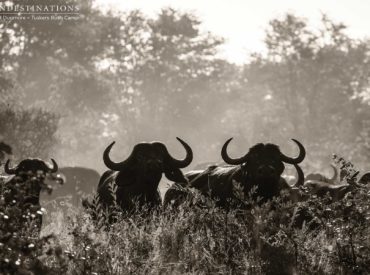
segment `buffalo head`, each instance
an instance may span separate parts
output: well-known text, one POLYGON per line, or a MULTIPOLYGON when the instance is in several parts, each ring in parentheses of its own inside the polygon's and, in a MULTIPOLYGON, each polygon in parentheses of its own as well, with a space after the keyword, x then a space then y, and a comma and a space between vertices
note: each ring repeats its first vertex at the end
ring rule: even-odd
POLYGON ((51 159, 53 166, 48 165, 43 161, 39 159, 25 159, 20 162, 16 167, 10 168, 9 165, 10 164, 10 160, 7 161, 4 167, 5 172, 10 175, 15 175, 19 176, 23 173, 35 173, 39 172, 46 173, 53 173, 57 172, 58 168, 58 166, 54 159, 51 159))
POLYGON ((186 151, 186 157, 182 160, 177 160, 170 155, 165 145, 161 142, 143 143, 136 144, 128 159, 118 163, 112 161, 109 156, 110 151, 115 142, 113 142, 104 150, 103 158, 105 165, 110 169, 114 171, 120 171, 131 170, 138 173, 145 179, 160 179, 162 172, 169 180, 182 182, 186 180, 181 171, 180 168, 184 168, 190 164, 193 158, 192 150, 188 144, 179 138, 176 139, 182 144, 186 151))
MULTIPOLYGON (((298 163, 302 162, 305 157, 305 149, 299 141, 292 139, 297 145, 300 151, 298 157, 294 158, 286 156, 282 153, 277 145, 271 144, 265 144, 259 143, 252 147, 247 154, 240 158, 230 158, 227 152, 227 147, 232 139, 231 137, 224 145, 221 152, 222 159, 228 164, 235 165, 241 165, 246 174, 248 181, 251 181, 256 184, 262 184, 267 186, 271 184, 274 184, 279 181, 282 174, 285 168, 284 163, 292 164, 296 166, 298 163)), ((299 177, 296 185, 299 185, 304 180, 299 177)))
POLYGON ((118 163, 111 160, 109 154, 114 142, 109 145, 105 150, 103 154, 103 160, 105 164, 110 170, 105 172, 101 177, 97 189, 99 202, 106 207, 110 208, 115 204, 119 205, 123 211, 128 212, 136 211, 142 209, 142 206, 148 206, 148 210, 154 209, 161 205, 161 198, 158 189, 159 183, 163 173, 170 181, 181 182, 187 182, 186 178, 182 173, 180 169, 189 165, 193 158, 193 154, 189 145, 179 138, 176 138, 186 150, 186 157, 181 160, 176 159, 171 156, 164 144, 160 142, 142 143, 136 144, 128 158, 118 163), (115 196, 112 195, 111 184, 117 187, 115 196))
MULTIPOLYGON (((54 159, 51 159, 53 165, 52 166, 39 159, 26 159, 21 161, 18 165, 12 168, 10 166, 10 160, 7 161, 4 167, 4 171, 9 175, 13 175, 16 177, 11 181, 21 183, 28 182, 27 187, 22 184, 23 188, 29 189, 26 193, 33 193, 36 198, 37 196, 37 204, 39 197, 41 189, 46 189, 50 193, 52 189, 45 181, 47 174, 56 173, 58 170, 58 166, 54 159), (36 181, 34 177, 36 176, 42 176, 38 177, 36 181)), ((52 180, 60 181, 57 179, 52 177, 52 180)))

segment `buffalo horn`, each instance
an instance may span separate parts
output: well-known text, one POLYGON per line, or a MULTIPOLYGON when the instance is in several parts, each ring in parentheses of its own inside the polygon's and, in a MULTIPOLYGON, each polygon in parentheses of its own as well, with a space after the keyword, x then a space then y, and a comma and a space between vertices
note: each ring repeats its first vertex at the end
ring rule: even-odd
POLYGON ((52 173, 56 173, 58 170, 58 166, 55 160, 53 159, 51 159, 53 165, 52 167, 48 166, 50 172, 52 173))
POLYGON ((297 181, 294 185, 293 187, 299 187, 304 185, 304 174, 301 168, 298 164, 294 164, 295 169, 296 167, 297 175, 297 181))
POLYGON ((331 177, 330 181, 335 182, 336 181, 338 176, 338 172, 336 168, 332 163, 331 166, 333 168, 334 174, 332 178, 331 177))
POLYGON ((230 158, 227 152, 227 149, 228 145, 233 138, 229 138, 225 143, 222 148, 221 155, 223 159, 227 164, 234 165, 238 165, 243 163, 246 162, 247 156, 248 155, 242 156, 244 157, 234 159, 230 158))
POLYGON ((117 163, 114 162, 110 159, 109 154, 111 149, 115 143, 115 141, 113 141, 105 150, 103 154, 103 160, 105 165, 110 169, 115 171, 119 171, 123 170, 126 166, 131 157, 131 155, 124 161, 117 163))
POLYGON ((16 172, 16 168, 11 168, 9 167, 10 161, 9 159, 8 159, 4 167, 5 172, 10 175, 13 174, 17 173, 16 172))
POLYGON ((306 154, 304 146, 298 141, 294 139, 292 139, 298 146, 300 151, 298 156, 297 158, 293 158, 285 156, 282 152, 281 154, 281 158, 283 162, 290 164, 297 164, 303 161, 305 157, 306 154))
POLYGON ((177 137, 175 138, 182 144, 186 151, 186 157, 182 160, 178 160, 172 157, 167 150, 166 154, 168 154, 169 161, 170 163, 178 168, 184 168, 188 166, 192 162, 193 158, 193 153, 191 148, 186 142, 181 139, 177 137))

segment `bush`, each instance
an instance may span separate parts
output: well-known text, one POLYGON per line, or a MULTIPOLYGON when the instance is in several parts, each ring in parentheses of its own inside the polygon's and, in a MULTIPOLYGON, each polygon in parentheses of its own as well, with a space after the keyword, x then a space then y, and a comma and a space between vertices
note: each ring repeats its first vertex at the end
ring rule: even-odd
MULTIPOLYGON (((13 259, 13 268, 19 259, 19 266, 36 274, 219 274, 296 274, 369 274, 370 258, 370 208, 368 204, 370 197, 370 187, 365 185, 354 188, 342 201, 332 202, 328 197, 320 198, 313 196, 303 202, 295 204, 286 199, 285 195, 261 205, 251 200, 248 196, 243 199, 245 206, 238 209, 225 209, 217 208, 214 202, 196 192, 192 192, 191 201, 182 205, 178 208, 155 211, 146 216, 138 214, 129 216, 117 215, 118 222, 108 226, 97 226, 91 219, 89 214, 80 210, 66 218, 61 211, 49 214, 54 218, 43 229, 44 238, 32 240, 38 243, 26 254, 22 252, 22 241, 11 247, 14 254, 23 256, 11 258, 4 245, 0 247, 1 259, 13 259), (295 221, 300 209, 305 209, 311 218, 297 228, 295 221)), ((97 217, 99 222, 106 217, 97 217)), ((7 233, 1 232, 3 238, 7 233)))

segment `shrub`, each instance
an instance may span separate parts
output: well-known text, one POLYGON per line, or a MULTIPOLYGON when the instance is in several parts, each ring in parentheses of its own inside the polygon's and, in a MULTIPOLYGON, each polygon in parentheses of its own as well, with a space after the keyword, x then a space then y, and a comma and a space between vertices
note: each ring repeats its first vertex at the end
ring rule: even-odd
MULTIPOLYGON (((305 201, 295 204, 286 199, 286 194, 260 206, 246 195, 241 201, 243 208, 222 209, 215 206, 215 202, 195 191, 192 192, 191 201, 185 203, 175 210, 170 208, 159 211, 153 211, 148 215, 134 214, 130 215, 116 214, 117 223, 106 226, 106 217, 97 212, 99 227, 92 221, 89 213, 79 210, 67 218, 60 213, 49 213, 55 218, 43 230, 44 238, 31 240, 38 243, 27 254, 23 253, 21 242, 13 246, 14 255, 22 255, 19 266, 36 274, 74 274, 259 274, 345 274, 365 274, 369 272, 370 260, 370 210, 368 205, 370 190, 369 186, 361 186, 350 191, 342 201, 332 202, 328 197, 320 198, 312 196, 305 201), (294 221, 299 213, 298 209, 305 209, 311 218, 301 227, 297 227, 294 221), (49 237, 53 232, 55 237, 49 237)), ((16 264, 18 257, 9 255, 3 244, 0 250, 4 259, 12 258, 16 264)), ((1 232, 3 239, 7 233, 1 232)))

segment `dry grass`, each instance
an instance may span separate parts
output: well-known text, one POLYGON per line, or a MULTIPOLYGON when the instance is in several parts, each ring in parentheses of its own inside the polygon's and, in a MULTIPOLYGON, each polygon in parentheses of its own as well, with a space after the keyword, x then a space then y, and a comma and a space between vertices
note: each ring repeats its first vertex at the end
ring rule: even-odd
MULTIPOLYGON (((249 201, 252 210, 226 210, 215 207, 213 202, 198 194, 192 200, 192 204, 186 204, 174 212, 169 209, 152 213, 146 217, 135 215, 128 217, 121 216, 116 224, 107 227, 102 220, 99 227, 93 223, 88 213, 81 210, 57 211, 47 214, 40 239, 26 231, 11 236, 4 230, 0 230, 0 268, 3 274, 189 274, 368 274, 370 263, 370 187, 364 186, 347 195, 341 202, 329 203, 327 199, 321 199, 314 197, 307 201, 294 205, 281 199, 259 206, 249 201), (294 224, 298 207, 309 212, 313 226, 310 230, 308 224, 298 229, 294 224), (194 200, 200 202, 194 207, 194 200)), ((0 229, 4 229, 4 224, 8 222, 4 217, 11 209, 2 205, 0 229)))

